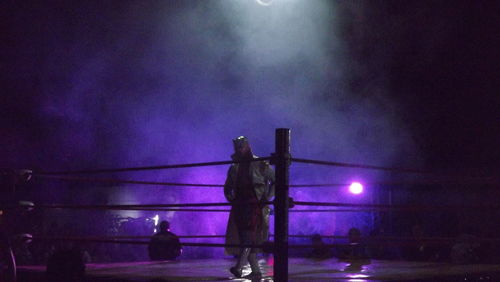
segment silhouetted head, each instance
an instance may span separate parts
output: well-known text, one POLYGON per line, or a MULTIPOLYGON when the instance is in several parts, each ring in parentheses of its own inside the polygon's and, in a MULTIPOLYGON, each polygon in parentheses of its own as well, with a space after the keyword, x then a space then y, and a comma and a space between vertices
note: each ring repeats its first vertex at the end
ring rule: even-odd
POLYGON ((251 148, 247 137, 243 136, 240 136, 232 140, 235 152, 236 155, 240 157, 251 155, 251 148))
POLYGON ((162 232, 169 231, 170 225, 170 223, 168 221, 164 220, 160 222, 159 227, 159 231, 162 232))

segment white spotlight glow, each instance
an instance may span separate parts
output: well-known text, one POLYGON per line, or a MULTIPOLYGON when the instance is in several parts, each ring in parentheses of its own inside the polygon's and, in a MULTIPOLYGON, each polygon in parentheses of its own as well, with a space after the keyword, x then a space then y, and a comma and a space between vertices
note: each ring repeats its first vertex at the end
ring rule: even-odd
POLYGON ((257 3, 263 6, 267 6, 272 5, 270 4, 274 1, 272 0, 256 0, 257 3))
POLYGON ((353 182, 349 187, 349 191, 354 194, 359 194, 363 192, 363 185, 361 183, 357 182, 353 182))
POLYGON ((153 233, 156 233, 157 232, 157 228, 156 228, 158 225, 159 219, 159 215, 157 214, 156 213, 155 217, 151 218, 153 219, 155 228, 154 227, 153 233))

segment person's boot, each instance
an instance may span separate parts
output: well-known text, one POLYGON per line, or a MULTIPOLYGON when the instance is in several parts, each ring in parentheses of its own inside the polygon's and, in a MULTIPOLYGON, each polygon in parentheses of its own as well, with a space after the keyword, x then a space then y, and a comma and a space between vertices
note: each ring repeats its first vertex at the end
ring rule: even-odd
POLYGON ((262 278, 262 274, 259 266, 257 258, 255 253, 250 253, 248 256, 248 261, 249 261, 252 272, 249 274, 243 277, 243 278, 252 280, 255 279, 260 279, 262 278))
POLYGON ((237 261, 237 263, 235 266, 230 268, 230 271, 235 277, 240 278, 242 277, 242 269, 244 264, 246 260, 249 256, 251 248, 242 248, 241 251, 237 261))

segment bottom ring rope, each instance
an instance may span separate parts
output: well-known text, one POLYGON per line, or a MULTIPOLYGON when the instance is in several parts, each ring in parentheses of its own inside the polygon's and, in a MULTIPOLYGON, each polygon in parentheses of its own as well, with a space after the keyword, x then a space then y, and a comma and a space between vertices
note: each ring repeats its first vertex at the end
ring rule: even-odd
MULTIPOLYGON (((124 240, 127 239, 150 239, 152 236, 100 236, 78 237, 58 237, 36 236, 32 240, 57 241, 79 241, 84 242, 107 243, 134 244, 148 244, 150 241, 132 240, 124 240)), ((409 237, 384 236, 376 237, 365 237, 358 237, 359 242, 353 244, 387 244, 414 243, 418 242, 437 243, 443 243, 456 242, 458 238, 446 237, 423 237, 419 238, 409 237)), ((186 246, 224 247, 250 247, 254 248, 268 247, 268 244, 253 245, 229 244, 207 243, 203 243, 181 242, 181 245, 186 246)), ((177 236, 180 238, 223 238, 223 235, 193 235, 191 236, 177 236)), ((500 243, 500 238, 484 238, 476 237, 473 241, 481 242, 500 243)), ((341 239, 349 239, 349 236, 331 236, 325 235, 320 238, 341 239)), ((314 235, 291 235, 288 237, 297 238, 310 238, 314 235)), ((309 246, 310 247, 315 247, 315 245, 289 245, 289 247, 300 246, 300 248, 309 246)), ((332 246, 343 245, 352 245, 353 243, 348 244, 325 244, 325 246, 332 245, 332 246)), ((272 241, 267 242, 272 244, 272 241)))
MULTIPOLYGON (((500 205, 491 205, 487 206, 481 205, 474 206, 454 205, 447 206, 427 205, 393 205, 371 204, 356 204, 333 202, 316 202, 292 201, 290 206, 297 206, 336 207, 341 209, 324 210, 308 209, 300 209, 296 210, 290 209, 289 212, 356 212, 361 211, 365 212, 372 211, 385 211, 389 210, 412 211, 441 210, 466 210, 495 211, 500 210, 500 205)), ((169 204, 125 204, 103 205, 48 204, 32 205, 28 206, 16 205, 0 206, 0 209, 25 208, 28 209, 38 208, 45 209, 81 209, 86 210, 90 209, 101 210, 134 210, 157 211, 195 211, 226 212, 231 210, 225 209, 181 209, 184 207, 212 207, 231 206, 234 204, 229 202, 222 203, 191 203, 169 204)), ((272 201, 259 203, 265 205, 274 205, 272 201)))
POLYGON ((454 206, 418 205, 388 205, 366 204, 355 204, 332 202, 312 202, 298 201, 294 201, 293 204, 297 206, 328 206, 337 207, 364 208, 386 210, 412 210, 410 211, 419 210, 480 210, 485 211, 496 210, 500 210, 500 205, 482 206, 483 205, 471 206, 456 205, 454 206))
MULTIPOLYGON (((203 243, 185 242, 181 242, 180 245, 190 247, 211 247, 224 248, 228 247, 237 248, 259 248, 267 250, 267 252, 271 252, 274 247, 274 242, 270 242, 266 244, 261 244, 257 245, 251 244, 245 244, 203 243)), ((124 244, 139 245, 147 245, 151 243, 148 241, 120 240, 93 239, 83 238, 71 238, 34 238, 34 240, 55 241, 70 241, 75 242, 98 243, 124 244)), ((346 243, 338 243, 322 244, 321 248, 330 248, 352 246, 378 246, 382 245, 393 246, 404 246, 413 245, 420 242, 417 241, 413 242, 407 242, 401 241, 399 242, 378 242, 346 243)), ((317 246, 312 244, 295 244, 287 246, 290 249, 300 249, 317 248, 317 246)), ((428 244, 442 245, 444 242, 425 242, 428 244)))
MULTIPOLYGON (((33 240, 50 241, 69 241, 78 242, 101 243, 129 244, 140 245, 147 245, 151 242, 147 241, 131 240, 120 240, 110 239, 106 237, 33 237, 33 240)), ((210 247, 232 247, 255 248, 260 248, 267 247, 267 244, 239 244, 205 243, 181 242, 180 245, 185 246, 210 247)))

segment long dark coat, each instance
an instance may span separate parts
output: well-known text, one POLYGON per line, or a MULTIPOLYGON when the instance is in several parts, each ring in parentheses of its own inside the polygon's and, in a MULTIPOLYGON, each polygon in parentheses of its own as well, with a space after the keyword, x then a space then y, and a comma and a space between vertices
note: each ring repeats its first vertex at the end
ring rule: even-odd
MULTIPOLYGON (((269 201, 274 197, 275 187, 274 189, 275 176, 274 171, 266 161, 255 161, 250 164, 249 171, 256 196, 258 200, 262 202, 269 201)), ((230 202, 234 201, 236 197, 235 193, 237 188, 235 186, 238 173, 239 164, 235 163, 230 166, 224 187, 224 192, 226 199, 230 202)), ((268 240, 269 234, 269 220, 271 208, 267 205, 263 205, 262 210, 262 226, 257 230, 256 243, 260 244, 268 240)), ((239 244, 240 240, 236 223, 233 209, 231 209, 226 230, 226 244, 239 244)), ((225 253, 229 255, 235 255, 239 254, 239 248, 229 247, 225 247, 225 253)), ((231 157, 235 160, 235 154, 231 157)), ((253 155, 253 158, 258 158, 257 156, 253 155)))

